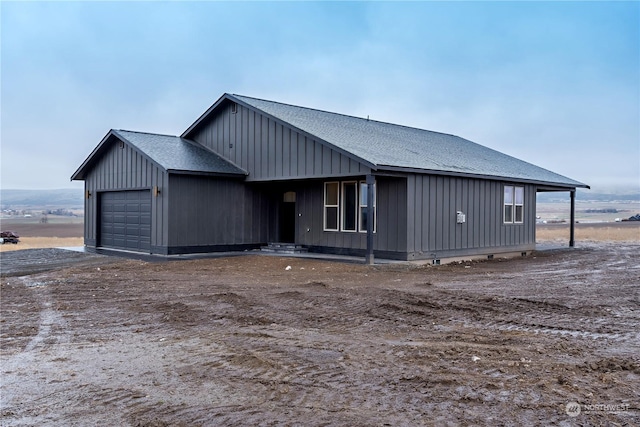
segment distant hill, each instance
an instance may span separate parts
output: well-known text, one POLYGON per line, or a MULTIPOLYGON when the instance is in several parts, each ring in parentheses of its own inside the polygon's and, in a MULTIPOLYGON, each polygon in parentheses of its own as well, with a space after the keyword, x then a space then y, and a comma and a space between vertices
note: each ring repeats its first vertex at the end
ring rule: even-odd
MULTIPOLYGON (((640 191, 635 191, 616 193, 608 193, 600 192, 596 193, 586 190, 578 189, 576 193, 576 200, 586 202, 586 201, 601 202, 640 202, 640 191)), ((562 202, 568 202, 570 197, 568 192, 543 192, 537 194, 537 201, 545 203, 562 202)))
POLYGON ((2 189, 0 192, 0 206, 1 210, 10 209, 82 209, 84 206, 83 189, 36 190, 22 190, 2 189))

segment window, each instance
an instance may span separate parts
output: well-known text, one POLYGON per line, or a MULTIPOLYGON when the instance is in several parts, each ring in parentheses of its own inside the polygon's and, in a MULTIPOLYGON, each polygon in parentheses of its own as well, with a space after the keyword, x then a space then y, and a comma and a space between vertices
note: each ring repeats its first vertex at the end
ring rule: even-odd
POLYGON ((515 214, 514 223, 523 223, 524 201, 524 187, 515 187, 515 201, 514 205, 515 209, 515 214))
MULTIPOLYGON (((367 200, 368 195, 367 186, 366 182, 361 182, 360 185, 359 212, 360 213, 359 217, 360 219, 359 226, 360 224, 359 231, 363 232, 367 232, 367 222, 368 218, 367 213, 367 209, 368 205, 367 200)), ((374 191, 373 204, 373 229, 375 232, 376 226, 376 186, 374 182, 374 191)))
POLYGON ((356 231, 357 203, 357 182, 343 182, 342 191, 342 231, 356 231))
POLYGON ((338 231, 339 196, 339 182, 329 182, 325 183, 324 200, 324 231, 338 231))
MULTIPOLYGON (((324 183, 324 231, 366 232, 367 228, 367 186, 365 182, 349 181, 343 182, 328 182, 324 183)), ((375 233, 377 220, 376 215, 376 185, 374 184, 373 212, 374 220, 373 224, 375 233)))
POLYGON ((504 186, 504 223, 523 223, 524 207, 524 187, 510 186, 504 186))

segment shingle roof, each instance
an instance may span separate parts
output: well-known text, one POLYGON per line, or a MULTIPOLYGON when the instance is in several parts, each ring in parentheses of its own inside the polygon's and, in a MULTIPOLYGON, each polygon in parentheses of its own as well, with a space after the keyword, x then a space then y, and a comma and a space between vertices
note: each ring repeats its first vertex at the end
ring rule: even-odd
POLYGON ((246 172, 199 144, 189 140, 175 136, 153 134, 121 130, 112 130, 112 133, 135 147, 164 169, 169 171, 206 173, 230 175, 246 175, 246 172))
POLYGON ((238 95, 231 95, 230 98, 246 104, 295 127, 319 139, 337 147, 381 169, 386 167, 424 170, 514 179, 564 185, 572 187, 588 187, 582 183, 457 136, 339 114, 238 95))

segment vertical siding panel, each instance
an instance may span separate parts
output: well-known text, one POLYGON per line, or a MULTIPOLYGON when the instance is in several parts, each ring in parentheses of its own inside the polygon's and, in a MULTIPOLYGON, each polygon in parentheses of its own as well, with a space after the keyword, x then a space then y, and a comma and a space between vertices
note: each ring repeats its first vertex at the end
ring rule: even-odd
POLYGON ((391 188, 389 194, 389 209, 388 213, 389 217, 389 225, 386 231, 386 239, 387 243, 385 247, 389 249, 397 247, 397 225, 399 222, 398 214, 399 194, 399 189, 397 183, 394 179, 391 183, 391 188))
POLYGON ((340 156, 340 173, 342 174, 346 174, 351 170, 350 168, 350 164, 351 160, 347 156, 341 155, 340 156))
POLYGON ((401 221, 406 221, 407 225, 407 232, 406 236, 407 242, 407 250, 410 252, 415 252, 416 242, 416 223, 415 225, 416 218, 415 205, 419 202, 416 198, 418 186, 416 176, 415 174, 410 174, 407 178, 407 187, 406 191, 409 196, 407 204, 407 214, 404 219, 398 216, 396 223, 398 223, 398 226, 401 221))
POLYGON ((482 180, 482 209, 481 213, 482 233, 482 246, 486 247, 490 246, 490 242, 491 216, 490 198, 489 185, 488 181, 482 180))
POLYGON ((270 135, 273 135, 274 143, 273 159, 269 161, 273 164, 273 171, 270 176, 279 178, 284 176, 283 167, 284 147, 283 149, 283 135, 282 126, 278 123, 274 123, 272 120, 273 134, 270 131, 270 135))
POLYGON ((298 149, 298 176, 302 177, 307 175, 306 162, 306 142, 304 137, 296 133, 296 141, 298 149))
POLYGON ((238 105, 237 107, 236 114, 233 115, 233 117, 235 128, 235 134, 232 141, 233 141, 232 160, 235 164, 240 164, 242 157, 242 132, 243 128, 242 113, 242 109, 238 105))
MULTIPOLYGON (((424 195, 424 182, 425 180, 423 175, 414 175, 416 184, 415 193, 413 204, 414 220, 414 227, 415 241, 412 249, 410 249, 409 241, 407 244, 408 251, 416 252, 417 251, 421 251, 423 246, 423 241, 425 234, 423 218, 424 206, 425 202, 424 195)), ((411 234, 411 231, 407 232, 411 234)))
POLYGON ((473 239, 473 247, 477 248, 480 246, 480 242, 479 233, 481 225, 480 218, 480 213, 481 211, 480 206, 481 192, 480 181, 474 178, 473 183, 473 201, 471 202, 473 205, 473 218, 472 222, 473 226, 471 230, 471 235, 473 239))
POLYGON ((324 171, 323 166, 324 157, 323 159, 323 145, 314 142, 312 149, 314 154, 313 170, 312 174, 323 174, 324 171))
POLYGON ((440 251, 444 249, 445 238, 449 238, 446 234, 445 226, 443 217, 445 209, 444 202, 445 204, 444 180, 442 176, 437 176, 437 212, 436 227, 438 231, 437 233, 436 246, 436 250, 440 251))
POLYGON ((314 168, 315 163, 314 160, 314 146, 313 142, 306 137, 304 137, 305 144, 306 160, 306 171, 305 176, 313 175, 318 170, 314 168))
POLYGON ((290 149, 291 151, 289 165, 290 163, 290 175, 296 177, 298 174, 298 164, 299 166, 298 150, 297 133, 293 132, 290 132, 290 149))
POLYGON ((408 243, 407 238, 407 218, 408 214, 407 209, 408 204, 407 200, 408 196, 407 187, 407 179, 400 179, 397 180, 399 188, 398 189, 398 194, 399 198, 397 206, 398 214, 397 226, 398 228, 396 234, 398 238, 394 251, 407 252, 408 243))
POLYGON ((249 124, 250 114, 249 110, 243 107, 241 108, 242 120, 242 131, 241 150, 242 154, 241 156, 240 167, 248 171, 248 165, 250 160, 249 153, 249 132, 251 128, 249 124))
POLYGON ((135 185, 134 182, 134 178, 133 161, 132 156, 133 158, 133 150, 128 145, 125 150, 125 165, 124 163, 126 173, 124 174, 125 178, 125 188, 131 188, 135 185))
POLYGON ((255 116, 253 112, 248 110, 246 119, 247 121, 246 144, 245 151, 246 149, 246 161, 244 164, 244 169, 247 171, 251 171, 251 173, 255 173, 255 148, 256 144, 255 139, 256 128, 255 121, 255 116))
POLYGON ((320 148, 322 157, 321 168, 321 173, 324 175, 330 175, 332 171, 332 154, 331 149, 325 146, 318 144, 315 145, 320 148))
POLYGON ((431 177, 427 175, 422 175, 422 195, 421 214, 421 218, 420 220, 422 237, 420 249, 423 252, 427 252, 429 249, 430 231, 430 193, 429 195, 431 177))
POLYGON ((437 177, 433 176, 430 176, 429 183, 429 204, 428 208, 429 234, 429 244, 428 249, 430 253, 435 251, 437 243, 437 216, 438 218, 437 209, 438 209, 437 202, 437 177))
POLYGON ((224 154, 223 146, 224 138, 224 114, 221 114, 218 119, 215 127, 215 131, 213 135, 212 143, 214 146, 214 151, 222 155, 224 154))
POLYGON ((504 228, 504 223, 502 219, 502 212, 503 194, 499 193, 499 191, 502 187, 502 183, 495 182, 493 186, 494 186, 494 197, 496 201, 495 205, 497 210, 497 214, 495 218, 496 224, 496 232, 494 246, 499 246, 504 240, 505 229, 504 228))
POLYGON ((445 210, 443 214, 444 227, 447 231, 448 238, 444 241, 444 248, 448 250, 455 248, 455 227, 451 221, 451 213, 454 208, 455 210, 455 185, 451 177, 445 177, 445 210))
POLYGON ((276 159, 281 152, 281 144, 278 144, 276 137, 277 124, 274 120, 268 119, 269 125, 268 142, 269 148, 268 169, 269 167, 268 177, 277 177, 278 173, 276 170, 276 159))
POLYGON ((451 220, 454 225, 456 231, 455 236, 455 249, 461 249, 463 244, 463 234, 464 228, 466 228, 465 224, 457 224, 457 211, 464 211, 463 200, 463 180, 459 178, 455 178, 455 192, 456 208, 451 210, 451 220))
POLYGON ((268 120, 260 115, 260 138, 259 142, 261 150, 260 151, 261 158, 260 159, 260 164, 261 166, 256 176, 265 177, 269 176, 268 163, 269 154, 268 133, 268 120))
POLYGON ((289 128, 282 127, 282 142, 283 146, 282 157, 282 177, 291 177, 291 162, 292 164, 290 150, 291 146, 290 141, 290 132, 289 128))
POLYGON ((334 176, 335 175, 339 174, 341 170, 341 159, 342 155, 336 151, 330 150, 329 150, 331 157, 331 172, 334 176))
POLYGON ((489 220, 490 220, 490 246, 493 247, 495 246, 497 241, 496 236, 499 232, 500 222, 498 215, 499 212, 498 207, 499 200, 496 195, 496 182, 489 182, 490 192, 490 198, 491 212, 489 220))
POLYGON ((377 208, 378 212, 377 245, 377 249, 382 249, 388 247, 388 233, 390 233, 394 220, 391 215, 391 210, 390 195, 393 191, 390 180, 384 180, 380 179, 378 183, 377 193, 378 199, 378 206, 377 208))

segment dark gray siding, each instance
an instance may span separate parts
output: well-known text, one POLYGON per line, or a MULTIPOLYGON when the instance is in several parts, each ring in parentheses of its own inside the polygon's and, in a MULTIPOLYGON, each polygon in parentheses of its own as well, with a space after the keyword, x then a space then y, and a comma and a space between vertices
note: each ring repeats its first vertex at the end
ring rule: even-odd
POLYGON ((169 250, 176 252, 194 252, 223 249, 222 246, 243 245, 259 245, 267 242, 272 225, 272 205, 269 193, 258 191, 239 180, 181 175, 170 175, 171 194, 169 210, 169 250))
POLYGON ((232 112, 230 105, 226 105, 211 121, 189 137, 207 147, 250 173, 247 181, 255 181, 358 175, 367 174, 369 169, 351 158, 291 129, 287 126, 254 111, 239 105, 236 114, 232 112))
POLYGON ((156 197, 152 196, 151 217, 151 246, 167 246, 168 225, 165 219, 168 205, 167 201, 169 193, 167 173, 126 144, 121 147, 115 138, 88 173, 85 180, 85 245, 90 246, 96 245, 99 212, 98 207, 98 192, 141 189, 151 189, 155 186, 159 186, 160 194, 156 197), (86 199, 86 191, 90 192, 91 196, 86 199))
POLYGON ((514 183, 464 178, 429 175, 409 175, 407 181, 408 202, 407 223, 407 249, 411 258, 431 258, 499 252, 509 250, 527 250, 535 248, 535 212, 536 190, 534 186, 525 184, 524 224, 503 224, 503 187, 514 183), (456 224, 456 211, 461 211, 466 214, 466 223, 456 224))
MULTIPOLYGON (((324 190, 324 181, 311 181, 297 189, 297 195, 296 208, 298 215, 296 243, 317 248, 324 248, 351 249, 357 252, 366 250, 366 233, 360 232, 339 232, 323 230, 324 190)), ((407 237, 406 220, 407 192, 405 179, 377 177, 376 181, 377 189, 377 229, 374 235, 374 250, 395 257, 403 257, 406 252, 407 237)))

